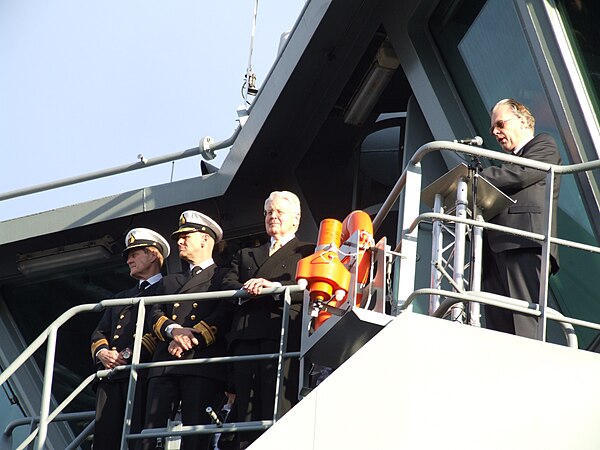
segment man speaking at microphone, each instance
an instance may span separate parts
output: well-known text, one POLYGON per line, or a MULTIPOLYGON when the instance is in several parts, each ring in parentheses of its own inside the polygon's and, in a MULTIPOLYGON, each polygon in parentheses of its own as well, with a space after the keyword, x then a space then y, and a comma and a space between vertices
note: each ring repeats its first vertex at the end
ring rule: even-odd
MULTIPOLYGON (((542 257, 542 242, 497 231, 485 230, 482 285, 485 291, 517 299, 538 303, 542 257)), ((543 235, 546 214, 545 195, 547 172, 505 162, 501 167, 489 167, 480 172, 482 176, 516 202, 491 219, 491 223, 543 235)), ((545 133, 534 135, 535 120, 532 114, 524 105, 513 99, 505 99, 498 102, 492 109, 490 134, 495 137, 502 149, 517 156, 555 165, 562 163, 554 138, 545 133)), ((535 338, 537 334, 537 322, 533 316, 514 313, 504 308, 486 306, 485 315, 487 328, 527 337, 535 338)), ((551 234, 556 237, 557 210, 560 179, 555 175, 553 189, 552 226, 551 234)), ((551 275, 558 271, 558 246, 552 243, 550 251, 551 275)))

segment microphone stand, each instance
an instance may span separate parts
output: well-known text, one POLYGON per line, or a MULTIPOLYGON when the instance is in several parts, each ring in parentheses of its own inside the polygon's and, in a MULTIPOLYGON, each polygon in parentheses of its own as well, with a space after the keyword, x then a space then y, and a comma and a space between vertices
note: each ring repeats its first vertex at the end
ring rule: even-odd
MULTIPOLYGON (((471 203, 472 207, 471 214, 473 220, 477 220, 478 214, 477 197, 477 193, 479 173, 482 169, 482 166, 478 156, 472 156, 471 161, 468 165, 468 176, 471 180, 472 190, 472 194, 471 203)), ((471 243, 470 246, 470 260, 469 283, 469 290, 472 290, 474 286, 475 276, 475 262, 476 258, 475 251, 475 227, 471 227, 470 238, 471 243)), ((473 320, 471 306, 466 308, 466 323, 471 324, 473 320)), ((479 317, 476 318, 477 324, 479 321, 479 317)))

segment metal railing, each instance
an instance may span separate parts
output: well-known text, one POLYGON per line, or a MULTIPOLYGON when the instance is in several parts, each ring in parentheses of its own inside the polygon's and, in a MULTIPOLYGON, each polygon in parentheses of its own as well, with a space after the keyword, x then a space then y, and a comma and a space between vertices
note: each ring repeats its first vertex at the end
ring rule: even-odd
POLYGON ((412 157, 380 209, 373 222, 376 231, 403 193, 403 203, 399 208, 398 241, 395 251, 401 251, 405 258, 396 266, 394 291, 396 295, 393 314, 396 315, 405 310, 410 310, 415 295, 442 295, 452 298, 461 298, 466 301, 475 301, 486 304, 496 304, 501 307, 520 311, 538 318, 538 340, 546 341, 547 319, 552 319, 564 324, 572 324, 600 330, 598 324, 565 317, 554 311, 550 312, 547 305, 550 257, 550 244, 557 244, 595 253, 600 253, 600 248, 551 236, 554 175, 573 174, 600 168, 600 160, 570 165, 555 165, 532 160, 508 154, 446 141, 434 141, 421 146, 412 157), (528 307, 517 306, 508 298, 498 302, 498 296, 486 295, 472 295, 444 290, 437 292, 422 290, 415 291, 415 281, 418 234, 418 225, 427 219, 440 220, 457 223, 463 223, 476 227, 495 230, 540 241, 542 248, 542 259, 539 300, 538 304, 526 302, 528 307), (420 214, 421 176, 421 161, 428 154, 437 151, 449 151, 516 164, 546 172, 545 219, 545 234, 540 234, 527 232, 497 225, 443 214, 428 213, 420 214))
MULTIPOLYGON (((35 449, 40 450, 44 448, 47 437, 48 425, 54 421, 60 420, 81 419, 79 415, 60 414, 95 378, 102 378, 121 371, 130 370, 127 405, 125 414, 121 448, 127 449, 127 439, 137 439, 163 436, 178 436, 205 433, 223 433, 244 431, 265 430, 274 424, 279 418, 280 404, 283 381, 282 371, 284 359, 299 357, 299 352, 286 352, 287 344, 291 293, 303 291, 296 285, 290 286, 264 289, 261 295, 283 294, 283 306, 279 353, 236 356, 228 356, 186 360, 145 363, 139 362, 145 317, 146 305, 193 301, 247 298, 251 296, 245 291, 221 291, 190 294, 166 295, 147 297, 137 297, 126 299, 109 299, 93 304, 79 305, 68 310, 61 315, 0 374, 0 386, 6 382, 32 355, 46 343, 46 354, 40 413, 38 417, 22 419, 11 422, 4 432, 0 442, 10 442, 13 429, 22 423, 39 424, 25 439, 17 449, 24 449, 35 440, 35 449), (272 420, 231 424, 185 426, 177 431, 167 431, 163 429, 154 429, 137 434, 130 434, 130 426, 133 409, 133 402, 138 371, 158 367, 231 362, 263 359, 277 359, 277 373, 274 412, 272 420), (50 411, 52 382, 58 329, 78 314, 89 312, 100 312, 110 307, 135 305, 139 304, 132 360, 132 364, 109 370, 101 370, 85 378, 76 389, 52 411, 50 411)), ((89 426, 86 429, 90 434, 93 428, 89 426)), ((85 437, 76 440, 81 442, 85 437)))
MULTIPOLYGON (((373 221, 376 232, 403 193, 404 197, 400 210, 397 245, 393 252, 399 254, 401 249, 403 257, 395 263, 393 316, 409 310, 415 298, 421 295, 439 295, 447 297, 433 315, 440 318, 453 303, 467 301, 494 305, 534 316, 538 319, 539 340, 546 340, 546 320, 554 320, 562 324, 569 346, 576 346, 576 338, 572 325, 587 327, 599 331, 600 325, 593 323, 563 316, 547 306, 549 250, 551 243, 600 254, 600 248, 550 236, 552 221, 552 188, 554 175, 571 174, 600 168, 600 161, 569 165, 553 165, 497 152, 444 141, 427 143, 419 148, 410 160, 373 221), (428 220, 437 220, 470 225, 509 233, 540 241, 542 246, 542 265, 539 304, 506 298, 483 292, 458 292, 432 288, 415 290, 416 258, 419 225, 428 220), (443 214, 428 213, 420 214, 421 170, 420 164, 423 157, 434 151, 450 151, 512 163, 544 171, 547 175, 546 218, 544 234, 531 233, 469 219, 443 214)), ((37 436, 36 449, 43 448, 49 423, 62 417, 61 413, 68 403, 97 377, 107 376, 111 371, 105 370, 89 376, 74 392, 54 410, 50 411, 51 387, 57 329, 79 313, 101 311, 108 307, 139 304, 138 317, 132 364, 128 366, 120 366, 112 371, 131 370, 128 395, 133 398, 138 370, 173 365, 223 363, 248 359, 278 359, 278 366, 274 415, 273 420, 232 424, 186 426, 176 431, 153 429, 137 434, 130 434, 129 419, 125 423, 121 445, 125 449, 127 440, 163 436, 178 436, 196 433, 222 433, 257 430, 263 430, 273 425, 278 418, 278 401, 283 381, 281 370, 284 359, 300 356, 298 352, 286 353, 290 293, 302 291, 298 286, 264 290, 265 294, 284 294, 285 298, 279 353, 238 357, 222 357, 169 362, 140 363, 141 338, 146 305, 218 298, 222 299, 248 297, 247 293, 240 291, 226 291, 205 293, 104 300, 97 304, 79 305, 65 312, 46 329, 0 376, 0 386, 47 341, 45 373, 42 394, 42 406, 39 417, 39 427, 31 433, 22 445, 29 445, 37 436)), ((127 403, 126 418, 131 419, 131 402, 127 403)))

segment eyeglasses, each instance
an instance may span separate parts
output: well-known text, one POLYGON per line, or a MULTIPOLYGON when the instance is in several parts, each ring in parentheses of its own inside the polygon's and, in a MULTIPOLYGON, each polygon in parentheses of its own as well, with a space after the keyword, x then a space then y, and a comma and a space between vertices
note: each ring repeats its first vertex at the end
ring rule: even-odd
POLYGON ((514 117, 509 119, 503 120, 498 120, 490 127, 489 131, 490 135, 494 135, 494 131, 496 128, 499 129, 503 129, 505 126, 506 122, 516 119, 516 117, 514 117))

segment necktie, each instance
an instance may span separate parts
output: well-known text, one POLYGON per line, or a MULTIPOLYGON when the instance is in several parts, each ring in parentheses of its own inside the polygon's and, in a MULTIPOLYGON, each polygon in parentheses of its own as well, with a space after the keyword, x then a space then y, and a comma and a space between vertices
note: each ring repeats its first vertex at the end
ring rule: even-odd
POLYGON ((275 252, 281 248, 281 244, 279 241, 275 240, 271 246, 269 252, 269 256, 273 255, 275 252))
POLYGON ((202 268, 198 266, 194 266, 191 271, 191 276, 193 277, 200 273, 202 270, 202 268))
POLYGON ((146 280, 141 283, 140 284, 138 290, 140 292, 144 291, 150 284, 147 280, 146 280))

